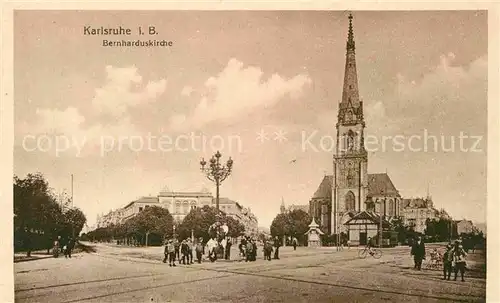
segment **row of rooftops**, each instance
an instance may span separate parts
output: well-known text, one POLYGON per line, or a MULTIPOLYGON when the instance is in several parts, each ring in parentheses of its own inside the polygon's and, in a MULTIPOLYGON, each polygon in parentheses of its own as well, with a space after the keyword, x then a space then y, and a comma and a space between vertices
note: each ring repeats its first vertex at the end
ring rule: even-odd
MULTIPOLYGON (((213 203, 215 203, 215 199, 210 192, 205 191, 195 192, 181 192, 165 191, 161 191, 158 196, 145 196, 141 197, 136 200, 132 201, 127 204, 122 208, 109 212, 108 215, 118 211, 122 211, 137 203, 144 204, 154 204, 159 203, 159 197, 170 197, 174 198, 179 197, 187 197, 198 198, 200 197, 211 198, 213 203)), ((255 215, 252 213, 250 208, 245 208, 238 202, 225 197, 219 197, 219 205, 236 205, 236 206, 242 214, 247 215, 255 219, 256 219, 255 215)))

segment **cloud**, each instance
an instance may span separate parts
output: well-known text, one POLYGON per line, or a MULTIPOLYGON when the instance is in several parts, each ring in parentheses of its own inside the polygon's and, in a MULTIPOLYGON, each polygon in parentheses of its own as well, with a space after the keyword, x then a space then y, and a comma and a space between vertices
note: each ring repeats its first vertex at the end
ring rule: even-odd
POLYGON ((35 114, 35 120, 18 124, 17 133, 21 135, 17 137, 21 140, 28 135, 40 135, 63 136, 79 142, 85 142, 87 146, 94 147, 99 146, 103 137, 112 137, 116 139, 140 135, 140 131, 135 127, 128 110, 145 102, 151 102, 165 92, 166 84, 165 79, 143 83, 143 77, 138 74, 137 68, 133 67, 125 68, 115 68, 107 65, 106 69, 107 79, 105 85, 95 90, 95 95, 92 100, 92 107, 89 113, 93 116, 104 114, 112 115, 115 119, 106 119, 106 122, 88 121, 78 108, 70 107, 63 110, 51 108, 37 108, 35 114), (138 89, 141 84, 144 84, 142 88, 138 89))
POLYGON ((37 132, 42 133, 74 133, 79 132, 82 124, 85 120, 85 117, 80 114, 77 108, 69 107, 64 110, 54 109, 36 109, 37 120, 34 128, 37 132))
POLYGON ((487 56, 481 56, 467 65, 459 66, 453 65, 457 57, 453 52, 440 56, 439 61, 433 69, 419 79, 408 79, 398 74, 398 83, 395 95, 386 102, 389 116, 394 115, 415 119, 401 127, 411 129, 418 125, 424 125, 427 129, 442 133, 456 133, 460 131, 486 132, 487 110, 487 56))
POLYGON ((194 90, 193 89, 191 86, 184 86, 181 92, 181 95, 184 96, 190 97, 194 90))
POLYGON ((103 87, 96 89, 95 97, 92 101, 95 110, 99 112, 116 116, 120 116, 124 114, 128 108, 140 105, 140 104, 153 101, 157 97, 165 92, 167 80, 163 79, 156 81, 150 81, 141 89, 136 91, 134 88, 143 84, 143 77, 138 74, 138 70, 135 66, 124 68, 117 68, 110 66, 106 66, 107 82, 103 87))
POLYGON ((289 79, 286 79, 278 74, 274 74, 267 79, 263 78, 264 73, 260 68, 252 66, 244 67, 243 63, 235 59, 231 59, 228 63, 224 70, 215 77, 210 77, 204 84, 205 94, 203 94, 198 104, 190 114, 186 115, 179 115, 172 117, 171 122, 173 128, 199 127, 213 121, 219 121, 239 117, 260 108, 271 107, 281 100, 286 96, 295 98, 301 95, 305 86, 311 83, 311 79, 307 75, 301 74, 289 79))

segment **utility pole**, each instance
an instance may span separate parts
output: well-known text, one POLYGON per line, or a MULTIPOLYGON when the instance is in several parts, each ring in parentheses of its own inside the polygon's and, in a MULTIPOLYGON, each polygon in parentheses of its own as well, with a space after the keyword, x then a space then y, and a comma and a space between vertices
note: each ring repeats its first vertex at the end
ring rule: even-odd
MULTIPOLYGON (((74 181, 74 177, 72 173, 71 176, 71 209, 75 208, 74 207, 74 185, 73 187, 74 181)), ((72 238, 74 241, 75 237, 74 222, 70 222, 72 223, 72 238)))

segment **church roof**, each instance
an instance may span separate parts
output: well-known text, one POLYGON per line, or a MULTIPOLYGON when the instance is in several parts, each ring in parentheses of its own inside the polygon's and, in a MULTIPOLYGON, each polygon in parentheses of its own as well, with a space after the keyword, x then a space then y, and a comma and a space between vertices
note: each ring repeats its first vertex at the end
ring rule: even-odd
POLYGON ((313 196, 312 199, 320 199, 322 198, 331 199, 332 195, 332 189, 333 175, 325 175, 323 179, 313 196))
POLYGON ((375 174, 368 174, 368 195, 373 196, 399 195, 399 193, 395 187, 387 173, 379 173, 375 174))
POLYGON ((402 199, 402 204, 403 208, 427 208, 432 205, 429 204, 429 200, 421 198, 411 198, 409 199, 402 199))
MULTIPOLYGON (((399 193, 392 182, 389 176, 385 173, 379 173, 375 174, 368 174, 368 195, 372 196, 395 195, 399 195, 399 193)), ((333 175, 326 175, 323 179, 313 196, 312 199, 331 199, 332 195, 333 175)))
MULTIPOLYGON (((344 224, 349 225, 349 224, 353 225, 357 225, 359 223, 357 222, 369 221, 373 223, 378 224, 380 223, 380 215, 377 214, 372 212, 366 211, 362 211, 357 214, 350 219, 344 224)), ((382 223, 384 227, 391 226, 390 222, 383 218, 382 223)))

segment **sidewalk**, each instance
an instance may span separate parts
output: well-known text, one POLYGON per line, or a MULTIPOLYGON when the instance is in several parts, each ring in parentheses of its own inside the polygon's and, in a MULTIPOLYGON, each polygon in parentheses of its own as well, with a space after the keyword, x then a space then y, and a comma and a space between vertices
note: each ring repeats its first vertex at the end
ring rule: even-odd
POLYGON ((25 254, 27 253, 15 253, 14 256, 14 263, 30 261, 45 259, 54 257, 51 255, 44 254, 38 253, 31 253, 31 256, 29 257, 25 254))

